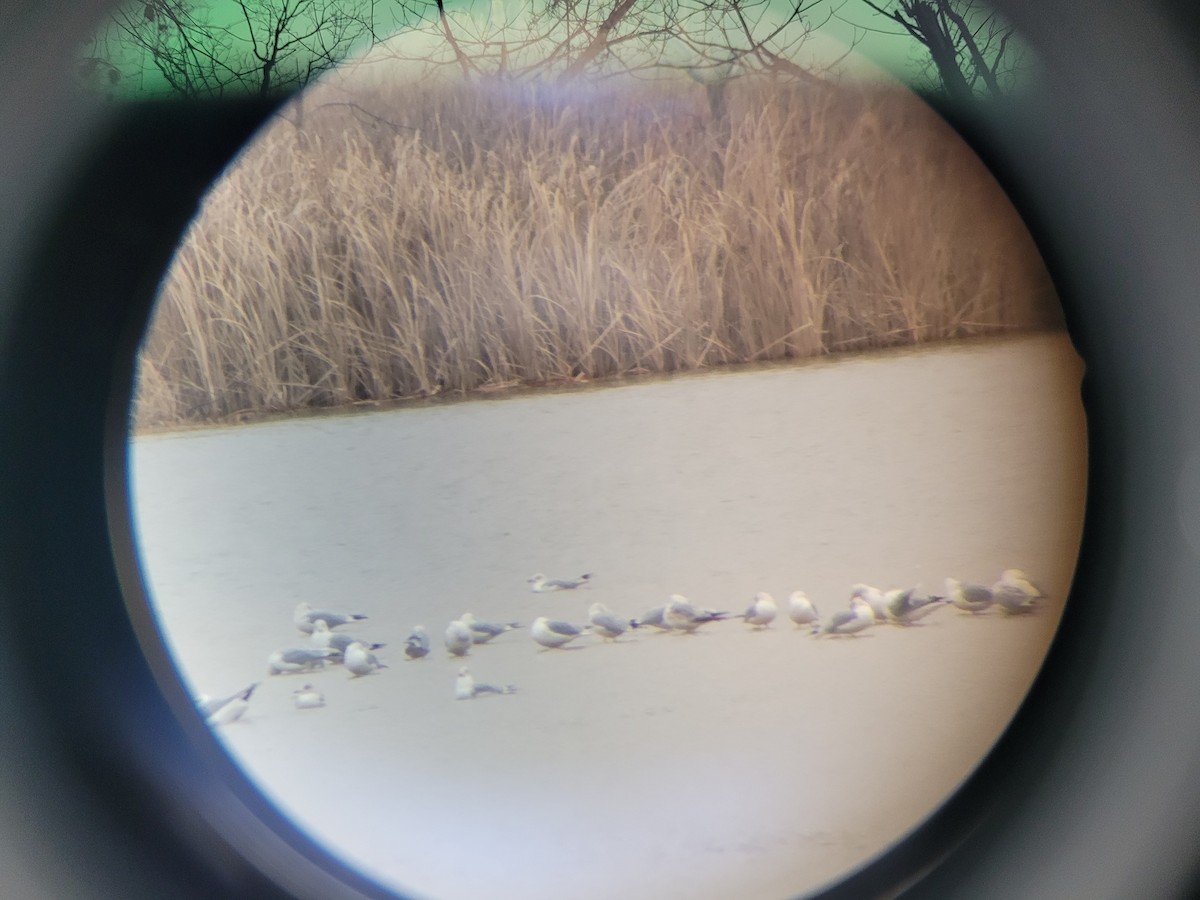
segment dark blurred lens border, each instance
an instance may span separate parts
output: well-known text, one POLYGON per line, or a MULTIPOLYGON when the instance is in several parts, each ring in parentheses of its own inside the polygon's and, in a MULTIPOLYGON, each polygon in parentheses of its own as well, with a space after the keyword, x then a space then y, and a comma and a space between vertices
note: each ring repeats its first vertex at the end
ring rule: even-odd
MULTIPOLYGON (((107 4, 25 3, 0 14, 0 622, 0 752, 6 768, 0 802, 0 891, 7 896, 237 897, 379 895, 380 890, 312 845, 255 792, 201 724, 173 714, 168 702, 189 703, 161 649, 136 638, 153 630, 132 553, 124 478, 126 419, 134 349, 161 272, 203 189, 270 110, 256 103, 85 108, 70 98, 65 62, 107 4)), ((891 852, 827 892, 826 896, 1037 897, 1193 896, 1200 853, 1200 652, 1196 578, 1200 564, 1200 101, 1198 15, 1182 4, 1002 3, 1048 66, 1047 90, 982 119, 945 111, 992 167, 1023 212, 1056 278, 1074 340, 1085 361, 1090 450, 1088 513, 1080 568, 1060 631, 1026 705, 979 771, 943 809, 891 852)))

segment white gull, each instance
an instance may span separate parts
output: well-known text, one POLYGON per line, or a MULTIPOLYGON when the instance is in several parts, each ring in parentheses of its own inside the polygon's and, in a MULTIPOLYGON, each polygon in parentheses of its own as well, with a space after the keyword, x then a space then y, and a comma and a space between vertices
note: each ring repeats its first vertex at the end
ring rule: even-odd
POLYGON ((818 613, 815 606, 802 590, 796 590, 789 595, 789 603, 788 614, 790 619, 798 626, 810 625, 819 619, 818 613))
POLYGON ((370 650, 376 650, 387 646, 382 643, 365 641, 345 633, 331 631, 325 619, 317 619, 314 623, 313 631, 310 636, 310 642, 314 647, 323 648, 327 647, 335 651, 335 655, 330 659, 340 659, 349 645, 357 641, 362 643, 370 650))
POLYGON ((197 709, 209 725, 221 725, 240 719, 249 708, 249 700, 259 682, 255 682, 246 688, 226 697, 218 698, 212 698, 203 694, 196 698, 197 709))
POLYGON ((325 705, 324 695, 311 684, 307 683, 293 692, 293 700, 294 704, 297 709, 305 709, 320 708, 325 705))
POLYGON ((405 652, 409 659, 418 659, 427 656, 430 651, 430 643, 428 635, 425 629, 422 625, 416 625, 406 640, 405 652))
POLYGON ((1000 579, 992 586, 992 595, 995 602, 1007 615, 1016 615, 1032 613, 1036 608, 1037 603, 1042 597, 1042 593, 1028 581, 1020 571, 1010 569, 1003 572, 1000 579))
POLYGON ((353 677, 358 677, 373 673, 378 669, 387 667, 384 663, 380 662, 375 655, 360 642, 354 642, 347 647, 344 654, 344 667, 351 672, 353 677))
POLYGON ((872 611, 876 622, 881 623, 888 621, 887 606, 888 602, 883 592, 879 589, 869 585, 858 583, 851 587, 851 597, 857 597, 867 603, 872 611))
POLYGON ((812 634, 817 635, 823 635, 827 634, 856 636, 861 631, 869 627, 875 623, 875 615, 871 606, 856 593, 850 599, 851 608, 834 614, 822 627, 819 623, 815 625, 812 634))
POLYGON ((946 599, 959 609, 976 614, 986 611, 992 604, 994 600, 992 592, 989 588, 975 584, 964 585, 954 578, 948 577, 944 580, 946 599))
POLYGON ((547 648, 559 648, 576 639, 583 633, 584 629, 567 622, 559 620, 549 620, 546 616, 536 618, 531 626, 531 636, 537 643, 547 648))
POLYGON ((774 599, 769 593, 760 591, 756 593, 750 605, 741 616, 746 623, 760 629, 768 627, 775 618, 777 613, 777 605, 774 599))
POLYGON ((944 598, 932 596, 920 596, 915 594, 915 587, 905 590, 895 590, 887 592, 885 596, 888 602, 887 609, 889 620, 895 624, 906 625, 912 625, 931 613, 942 607, 944 598))
POLYGON ((592 631, 607 640, 615 640, 623 634, 631 627, 636 627, 640 624, 636 621, 620 617, 615 614, 603 603, 595 602, 589 608, 588 615, 592 631))
POLYGON ((475 644, 483 644, 502 634, 507 631, 521 628, 520 623, 497 623, 479 620, 471 613, 467 612, 462 615, 458 621, 466 625, 471 634, 472 639, 475 644))
POLYGON ((294 623, 299 630, 304 633, 311 633, 314 629, 314 623, 318 620, 324 620, 331 629, 355 621, 366 619, 367 615, 356 613, 342 613, 319 609, 314 609, 308 602, 300 602, 294 612, 294 623))
POLYGON ((272 653, 268 659, 268 670, 270 674, 280 674, 307 671, 323 667, 327 659, 335 655, 335 651, 329 648, 298 647, 279 650, 272 653))
POLYGON ((457 700, 472 699, 481 694, 489 693, 500 694, 510 694, 516 692, 516 688, 513 684, 500 687, 488 684, 482 684, 475 681, 466 666, 462 666, 459 670, 455 687, 455 695, 457 700))
POLYGON ((444 640, 446 648, 451 655, 460 657, 468 654, 473 643, 472 633, 467 625, 460 620, 453 620, 447 627, 444 634, 444 640))
POLYGON ((664 610, 663 617, 665 623, 675 631, 681 633, 694 633, 698 627, 709 622, 722 620, 727 617, 728 613, 709 610, 697 610, 682 594, 672 594, 664 610))
POLYGON ((548 579, 543 573, 535 573, 526 580, 532 585, 532 591, 540 593, 568 590, 573 590, 589 582, 592 577, 591 573, 586 573, 575 579, 548 579))

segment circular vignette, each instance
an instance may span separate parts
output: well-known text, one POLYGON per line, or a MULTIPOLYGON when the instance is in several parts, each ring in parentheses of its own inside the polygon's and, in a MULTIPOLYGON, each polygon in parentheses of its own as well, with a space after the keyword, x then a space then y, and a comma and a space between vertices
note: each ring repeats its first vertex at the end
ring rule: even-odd
MULTIPOLYGON (((1072 333, 1089 368, 1085 389, 1091 452, 1089 511, 1073 597, 1042 673, 1009 731, 963 790, 895 850, 824 894, 861 897, 909 888, 917 896, 1159 896, 1186 893, 1193 881, 1198 834, 1200 725, 1186 715, 1200 671, 1190 586, 1198 559, 1178 514, 1180 471, 1194 452, 1198 400, 1189 387, 1195 321, 1194 212, 1199 208, 1194 71, 1167 23, 1145 8, 1005 4, 1048 64, 1050 91, 1004 121, 974 122, 950 115, 1001 179, 1025 216, 1058 282, 1072 333)), ((259 896, 378 892, 329 858, 301 872, 274 865, 313 849, 261 801, 199 723, 184 727, 151 679, 168 662, 161 650, 143 659, 121 595, 141 591, 129 540, 123 465, 132 356, 157 280, 201 190, 267 111, 228 106, 209 117, 177 107, 120 122, 82 115, 38 59, 83 31, 102 3, 31 13, 5 48, 5 120, 10 137, 2 145, 6 215, 0 258, 5 307, 0 333, 4 523, 2 599, 8 624, 1 661, 7 729, 0 745, 19 779, 0 808, 0 823, 27 859, 15 870, 75 896, 259 896), (124 152, 86 156, 82 140, 113 133, 124 152), (132 185, 149 207, 126 206, 132 185)), ((189 703, 178 681, 163 688, 175 704, 189 703)))

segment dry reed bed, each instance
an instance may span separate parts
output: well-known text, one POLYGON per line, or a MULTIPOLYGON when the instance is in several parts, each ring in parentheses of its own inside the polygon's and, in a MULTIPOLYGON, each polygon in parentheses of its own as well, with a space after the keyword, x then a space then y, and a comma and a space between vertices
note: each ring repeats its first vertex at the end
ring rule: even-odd
POLYGON ((209 194, 168 275, 141 354, 137 425, 151 427, 355 402, 784 358, 1053 325, 1060 315, 1049 279, 1022 222, 975 156, 922 102, 903 91, 827 85, 784 86, 734 82, 728 87, 727 120, 715 121, 700 85, 663 86, 603 95, 522 88, 408 85, 368 90, 348 106, 317 90, 305 99, 302 117, 280 117, 246 150, 209 194))

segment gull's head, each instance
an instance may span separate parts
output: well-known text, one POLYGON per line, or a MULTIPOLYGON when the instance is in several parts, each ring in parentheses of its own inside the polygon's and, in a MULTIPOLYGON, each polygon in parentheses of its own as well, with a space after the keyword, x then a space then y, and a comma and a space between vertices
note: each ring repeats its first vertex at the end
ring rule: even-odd
POLYGON ((773 602, 772 596, 767 592, 760 591, 755 593, 754 598, 755 603, 773 602))
POLYGON ((533 574, 527 578, 527 583, 535 583, 546 580, 544 574, 539 572, 533 574))
POLYGON ((668 596, 668 604, 686 604, 690 602, 688 600, 683 594, 674 593, 668 596))
POLYGON ((961 591, 961 584, 957 579, 950 577, 946 577, 944 580, 944 586, 947 594, 953 596, 961 591))
POLYGON ((589 616, 593 616, 605 614, 610 612, 609 608, 602 602, 593 602, 588 609, 589 616))
POLYGON ((469 676, 469 670, 467 666, 462 666, 458 671, 459 677, 469 676))
POLYGON ((803 604, 809 602, 809 599, 804 591, 800 590, 796 590, 789 595, 789 599, 794 603, 803 604))
POLYGON ((546 627, 548 623, 548 618, 544 616, 540 616, 535 619, 532 624, 532 627, 546 627))
POLYGON ((425 627, 422 625, 416 625, 413 629, 413 634, 424 636, 426 633, 425 627))
POLYGON ((300 616, 304 615, 313 610, 313 608, 309 602, 300 602, 295 609, 295 615, 300 616))
POLYGON ((466 612, 457 620, 464 624, 469 626, 475 622, 476 618, 473 613, 466 612))
POLYGON ((326 620, 324 619, 317 619, 313 624, 315 634, 326 634, 330 632, 330 629, 326 620))

